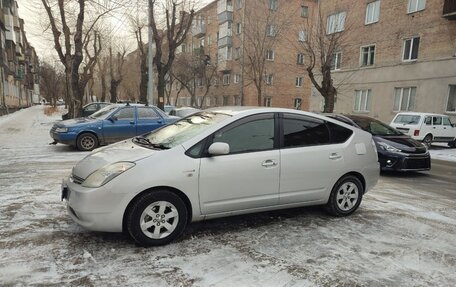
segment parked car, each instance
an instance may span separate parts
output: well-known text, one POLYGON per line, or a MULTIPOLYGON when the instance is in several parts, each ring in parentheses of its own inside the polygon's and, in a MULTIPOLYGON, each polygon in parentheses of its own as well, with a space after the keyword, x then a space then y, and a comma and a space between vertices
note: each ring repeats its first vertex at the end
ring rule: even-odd
POLYGON ((311 113, 288 109, 270 108, 226 107, 206 110, 188 117, 139 137, 96 150, 75 165, 69 178, 62 183, 62 199, 66 199, 69 214, 74 221, 90 230, 110 232, 127 231, 137 243, 144 246, 167 244, 180 235, 189 222, 240 214, 310 205, 325 205, 327 210, 335 216, 345 216, 354 212, 360 204, 364 193, 376 184, 379 176, 379 164, 371 134, 333 119, 311 113))
MULTIPOLYGON (((99 110, 111 104, 112 103, 102 102, 95 102, 84 105, 82 109, 82 117, 87 117, 99 110)), ((65 120, 69 119, 69 114, 67 113, 62 115, 62 119, 65 120)))
POLYGON ((421 143, 387 125, 380 121, 366 116, 356 115, 337 115, 333 114, 328 116, 364 130, 372 134, 377 148, 380 165, 382 170, 409 171, 423 171, 431 169, 431 160, 430 155, 426 147, 421 143))
POLYGON ((452 124, 450 118, 446 115, 426 113, 406 112, 408 113, 397 113, 390 125, 400 131, 410 136, 415 139, 423 142, 429 147, 434 142, 439 142, 448 143, 449 147, 456 148, 456 128, 454 124, 452 124))
POLYGON ((54 139, 55 143, 60 143, 75 146, 82 151, 89 151, 94 149, 101 145, 105 145, 146 133, 169 123, 176 121, 178 117, 171 117, 165 114, 159 109, 153 106, 147 106, 136 104, 111 104, 88 117, 62 121, 55 124, 50 131, 50 135, 54 139))
POLYGON ((169 113, 169 115, 176 116, 180 118, 182 118, 196 113, 202 110, 190 107, 180 107, 182 108, 178 108, 172 109, 169 113))

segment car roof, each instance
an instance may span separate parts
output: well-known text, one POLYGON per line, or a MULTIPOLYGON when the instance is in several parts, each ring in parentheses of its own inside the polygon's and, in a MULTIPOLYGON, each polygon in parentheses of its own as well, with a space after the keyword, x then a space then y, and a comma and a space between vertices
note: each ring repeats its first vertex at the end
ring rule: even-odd
POLYGON ((417 112, 400 112, 395 116, 402 115, 418 115, 422 116, 420 115, 427 116, 442 116, 449 117, 446 115, 434 113, 417 112))
POLYGON ((325 116, 314 113, 300 110, 283 108, 268 107, 246 106, 223 106, 219 107, 210 108, 203 111, 227 114, 233 116, 239 115, 243 115, 272 112, 293 113, 314 116, 324 119, 325 116))

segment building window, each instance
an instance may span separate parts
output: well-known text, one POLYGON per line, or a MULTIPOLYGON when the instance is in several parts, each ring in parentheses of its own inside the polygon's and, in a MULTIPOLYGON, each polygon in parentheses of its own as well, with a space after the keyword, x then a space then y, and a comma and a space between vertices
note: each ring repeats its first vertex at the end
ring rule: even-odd
POLYGON ((301 110, 302 100, 301 98, 295 98, 293 102, 293 105, 294 109, 301 110))
POLYGON ((374 65, 375 59, 375 45, 371 45, 369 46, 361 47, 361 66, 369 66, 374 65))
POLYGON ((236 23, 236 34, 238 35, 242 33, 242 24, 240 23, 236 23))
POLYGON ((230 83, 230 74, 224 74, 223 77, 223 85, 229 85, 230 83))
POLYGON ((297 56, 297 64, 299 65, 303 65, 304 63, 304 54, 302 53, 298 53, 297 56))
POLYGON ((408 7, 407 13, 412 13, 426 9, 425 8, 426 0, 409 0, 408 7))
POLYGON ((394 105, 393 110, 396 111, 413 111, 415 107, 416 87, 408 87, 406 88, 395 88, 395 92, 394 105))
POLYGON ((207 97, 206 100, 206 105, 207 107, 211 106, 211 101, 210 97, 207 97))
POLYGON ((236 0, 235 3, 236 10, 237 9, 241 9, 242 7, 242 0, 236 0))
POLYGON ((327 34, 330 34, 340 32, 344 30, 345 21, 346 17, 346 12, 342 12, 328 16, 327 20, 327 24, 326 31, 327 29, 327 34))
POLYGON ((264 106, 267 107, 271 107, 272 103, 272 98, 270 97, 265 97, 264 100, 264 106))
POLYGON ((240 82, 240 74, 235 74, 234 77, 234 83, 237 84, 240 82))
POLYGON ((273 49, 270 49, 266 51, 266 60, 273 61, 274 59, 275 54, 273 49))
POLYGON ((207 44, 209 47, 212 43, 211 35, 208 35, 207 38, 207 44))
POLYGON ((239 59, 241 55, 240 49, 242 48, 238 47, 236 49, 235 47, 234 54, 234 59, 239 59))
POLYGON ((418 57, 418 53, 420 41, 420 37, 413 37, 415 38, 405 39, 404 42, 403 61, 412 61, 417 59, 418 57))
POLYGON ((298 37, 298 41, 301 42, 305 42, 306 40, 306 31, 302 30, 300 32, 299 30, 298 37))
POLYGON ((296 87, 302 87, 303 79, 303 77, 296 77, 295 83, 296 85, 296 87))
POLYGON ((265 81, 267 85, 272 85, 273 83, 273 74, 265 74, 264 77, 265 77, 265 81))
POLYGON ((225 106, 229 105, 229 96, 223 96, 223 100, 222 105, 225 106))
POLYGON ((308 16, 308 6, 306 6, 302 5, 301 8, 301 14, 300 12, 301 17, 307 18, 308 16))
POLYGON ((269 0, 269 9, 275 11, 277 10, 278 6, 278 0, 269 0))
POLYGON ((198 87, 202 87, 203 85, 203 79, 201 78, 197 78, 196 81, 198 87))
POLYGON ((380 0, 378 0, 367 4, 366 12, 365 23, 366 25, 378 22, 379 21, 380 7, 380 0))
POLYGON ((331 70, 340 70, 341 64, 341 52, 337 52, 332 54, 331 61, 330 66, 331 64, 331 70))
POLYGON ((449 94, 448 98, 446 111, 449 112, 456 112, 456 85, 449 85, 449 94))
POLYGON ((369 112, 370 110, 372 93, 370 89, 365 89, 367 90, 356 90, 355 92, 355 96, 354 111, 359 112, 369 112))
POLYGON ((271 37, 275 37, 276 35, 276 25, 272 24, 268 24, 266 27, 266 30, 267 36, 271 37))

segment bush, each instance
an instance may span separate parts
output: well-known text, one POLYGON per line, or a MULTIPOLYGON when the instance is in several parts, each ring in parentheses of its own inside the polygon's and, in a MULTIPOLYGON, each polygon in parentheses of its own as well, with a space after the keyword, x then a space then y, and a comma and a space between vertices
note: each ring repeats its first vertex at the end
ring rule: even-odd
POLYGON ((44 110, 44 114, 48 116, 50 116, 58 112, 58 108, 53 106, 46 106, 44 110))

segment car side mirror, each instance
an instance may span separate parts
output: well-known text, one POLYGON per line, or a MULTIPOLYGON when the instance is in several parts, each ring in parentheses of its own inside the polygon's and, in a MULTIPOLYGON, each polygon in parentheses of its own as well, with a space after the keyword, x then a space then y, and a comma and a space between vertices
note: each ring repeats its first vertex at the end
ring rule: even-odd
POLYGON ((212 144, 211 144, 208 150, 208 153, 213 156, 229 154, 230 150, 229 144, 222 142, 216 142, 212 144))

